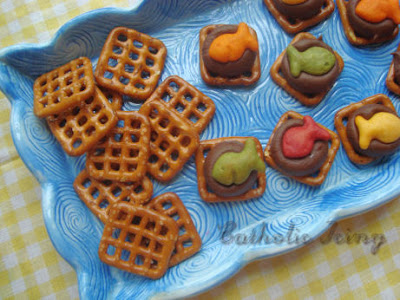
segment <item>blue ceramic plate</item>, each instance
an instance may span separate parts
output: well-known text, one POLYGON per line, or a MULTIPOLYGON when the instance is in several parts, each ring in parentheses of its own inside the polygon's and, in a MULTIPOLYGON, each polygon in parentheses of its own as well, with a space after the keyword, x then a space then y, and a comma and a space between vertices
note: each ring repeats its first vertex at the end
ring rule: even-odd
MULTIPOLYGON (((323 34, 324 40, 342 56, 345 62, 344 70, 334 87, 318 106, 310 108, 303 106, 274 84, 269 75, 270 66, 292 38, 281 29, 260 0, 225 1, 221 0, 147 0, 130 9, 107 8, 87 13, 65 24, 48 44, 36 45, 18 45, 0 51, 0 88, 12 103, 11 130, 16 147, 25 163, 42 185, 44 219, 51 239, 56 249, 75 269, 78 275, 80 295, 82 299, 173 298, 188 296, 211 288, 227 279, 252 260, 269 257, 292 250, 319 236, 336 220, 374 208, 400 194, 400 152, 367 166, 356 166, 349 161, 343 149, 339 150, 331 170, 324 184, 318 188, 312 188, 296 182, 267 167, 267 189, 262 198, 241 202, 207 204, 200 199, 197 189, 195 162, 192 157, 177 178, 167 185, 155 183, 155 195, 170 191, 176 192, 183 200, 191 215, 203 241, 203 247, 197 255, 172 268, 160 280, 151 280, 112 268, 100 262, 97 250, 103 226, 76 195, 72 186, 74 178, 84 167, 85 157, 73 158, 66 155, 50 132, 44 121, 34 116, 32 108, 32 85, 36 77, 79 56, 88 56, 95 63, 109 31, 116 26, 132 27, 162 40, 168 48, 168 56, 161 80, 172 74, 181 76, 213 99, 217 108, 215 117, 201 136, 201 140, 229 136, 257 136, 264 148, 279 117, 289 109, 312 116, 318 121, 332 130, 335 111, 349 104, 378 93, 388 94, 399 112, 400 99, 386 90, 384 82, 392 58, 390 54, 397 48, 400 36, 393 41, 374 47, 357 48, 350 46, 343 32, 337 11, 326 21, 310 30, 316 36, 323 34), (199 71, 198 36, 200 28, 212 23, 227 23, 236 24, 244 20, 257 31, 260 44, 262 75, 258 83, 250 88, 221 88, 209 87, 202 81, 199 71), (286 238, 291 228, 295 228, 291 239, 286 238)), ((138 109, 140 105, 127 103, 125 109, 138 109)))

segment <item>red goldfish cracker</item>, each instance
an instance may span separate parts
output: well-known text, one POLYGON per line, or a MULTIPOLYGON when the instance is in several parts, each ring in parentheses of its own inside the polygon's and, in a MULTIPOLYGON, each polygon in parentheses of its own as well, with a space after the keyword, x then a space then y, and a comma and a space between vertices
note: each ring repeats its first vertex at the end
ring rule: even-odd
POLYGON ((252 137, 226 137, 209 140, 201 141, 198 150, 197 150, 195 159, 197 172, 198 188, 200 196, 204 201, 209 202, 243 201, 262 196, 265 191, 266 185, 266 177, 265 172, 258 172, 257 177, 257 186, 252 188, 242 195, 225 197, 221 197, 217 195, 213 192, 209 191, 206 180, 205 175, 204 167, 206 159, 206 153, 207 153, 219 144, 225 142, 236 141, 240 142, 244 144, 248 138, 255 140, 257 152, 260 158, 263 156, 262 147, 260 143, 256 138, 252 137))
MULTIPOLYGON (((335 8, 334 0, 327 0, 321 9, 321 11, 315 16, 309 19, 305 20, 295 20, 294 22, 285 16, 281 14, 275 6, 273 0, 264 0, 264 2, 270 12, 283 29, 290 34, 294 34, 304 30, 317 24, 328 18, 333 12, 335 8)), ((290 2, 296 1, 298 5, 306 1, 296 0, 291 0, 290 2)))
MULTIPOLYGON (((386 84, 388 89, 394 93, 398 95, 400 95, 400 86, 395 80, 395 75, 394 58, 390 66, 388 74, 386 80, 386 84)), ((400 51, 400 43, 397 49, 397 52, 400 51)))
POLYGON ((365 20, 372 23, 377 23, 382 21, 386 19, 392 19, 396 24, 400 24, 400 6, 398 0, 361 0, 356 7, 356 14, 365 20))
POLYGON ((249 49, 255 52, 258 51, 258 47, 259 47, 257 39, 251 33, 249 28, 247 24, 242 22, 238 25, 238 29, 236 33, 230 34, 225 34, 221 35, 214 40, 211 44, 209 50, 209 54, 211 58, 217 61, 222 63, 226 63, 230 61, 236 61, 242 56, 246 49, 249 49))
POLYGON ((345 126, 344 121, 348 119, 356 110, 365 105, 372 104, 380 104, 394 111, 396 111, 392 103, 386 95, 378 94, 367 98, 359 102, 351 104, 343 108, 336 113, 334 121, 336 129, 342 142, 344 148, 348 156, 351 161, 357 164, 367 164, 375 160, 376 158, 358 154, 354 149, 351 144, 347 136, 347 131, 345 126))
POLYGON ((316 186, 320 185, 324 182, 331 167, 335 157, 340 145, 340 141, 338 135, 334 132, 325 127, 320 124, 317 125, 325 131, 329 133, 331 142, 330 149, 329 147, 327 158, 322 166, 319 170, 317 177, 309 176, 293 176, 288 174, 279 168, 279 167, 275 162, 271 155, 271 143, 275 134, 277 130, 282 124, 288 120, 293 119, 298 119, 303 120, 305 116, 293 111, 289 111, 282 115, 275 128, 264 151, 264 156, 265 160, 271 167, 292 178, 302 183, 312 186, 316 186))
MULTIPOLYGON (((238 85, 243 85, 247 86, 257 82, 261 75, 260 58, 258 48, 257 50, 256 57, 253 65, 251 69, 250 75, 244 74, 240 76, 236 77, 231 77, 213 76, 207 69, 204 62, 202 53, 201 49, 203 49, 204 43, 208 35, 214 31, 217 28, 224 25, 210 25, 205 27, 200 30, 199 38, 200 58, 200 67, 201 75, 203 79, 207 84, 212 85, 227 85, 231 86, 238 85)), ((249 28, 250 33, 253 39, 257 42, 257 34, 253 28, 249 28)))
MULTIPOLYGON (((270 74, 275 83, 281 87, 287 92, 302 103, 303 105, 310 106, 320 103, 325 96, 329 91, 329 89, 325 92, 318 94, 311 97, 300 92, 293 88, 282 75, 280 70, 285 53, 285 49, 276 60, 272 66, 270 70, 270 74)), ((317 39, 311 33, 303 32, 296 35, 290 43, 290 45, 295 43, 303 39, 317 39)), ((333 51, 335 55, 337 62, 339 65, 340 72, 342 71, 344 66, 344 62, 340 55, 337 52, 333 51)))

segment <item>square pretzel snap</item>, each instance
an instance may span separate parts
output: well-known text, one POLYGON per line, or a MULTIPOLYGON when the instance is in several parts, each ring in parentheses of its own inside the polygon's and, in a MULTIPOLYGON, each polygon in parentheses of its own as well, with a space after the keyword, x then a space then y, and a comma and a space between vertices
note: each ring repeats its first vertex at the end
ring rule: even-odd
POLYGON ((49 72, 42 75, 35 80, 33 88, 34 96, 34 112, 37 117, 51 117, 52 115, 61 113, 81 104, 93 95, 95 88, 91 61, 86 57, 81 57, 71 61, 68 63, 49 72))
MULTIPOLYGON (((289 84, 288 80, 284 77, 281 70, 282 64, 285 54, 287 50, 285 49, 279 56, 272 66, 270 70, 270 74, 275 83, 285 90, 288 93, 299 101, 304 105, 309 106, 316 105, 321 102, 326 95, 332 87, 334 83, 328 88, 323 92, 313 95, 304 94, 289 84)), ((316 37, 309 33, 302 32, 296 35, 290 43, 289 46, 297 42, 305 39, 318 40, 316 37)), ((342 71, 344 66, 344 62, 340 55, 335 51, 333 51, 338 64, 339 72, 338 77, 342 71)))
POLYGON ((94 74, 97 82, 101 86, 142 101, 146 100, 150 96, 157 84, 165 63, 167 52, 165 45, 159 40, 136 30, 123 27, 117 27, 111 31, 104 45, 94 74))
POLYGON ((379 104, 395 112, 395 108, 392 103, 390 99, 385 95, 381 94, 377 94, 364 99, 361 102, 353 103, 343 108, 336 113, 334 121, 336 129, 342 142, 343 147, 345 150, 349 158, 353 163, 360 164, 367 164, 377 159, 372 157, 361 155, 355 151, 348 138, 347 133, 347 129, 345 123, 354 112, 360 108, 366 105, 371 104, 379 104))
POLYGON ((305 116, 293 111, 289 111, 282 115, 277 124, 271 136, 270 137, 264 152, 265 161, 273 168, 284 174, 289 177, 294 179, 302 183, 312 186, 317 186, 322 184, 325 180, 330 169, 332 165, 337 152, 340 146, 340 141, 338 135, 324 126, 320 124, 316 123, 318 127, 322 128, 328 132, 330 137, 329 148, 327 153, 327 157, 317 172, 315 176, 312 176, 315 174, 304 176, 294 176, 289 174, 280 167, 279 166, 274 159, 271 149, 273 140, 279 127, 289 120, 296 119, 303 120, 305 116))
POLYGON ((143 204, 150 200, 153 192, 153 186, 151 181, 146 175, 140 180, 135 182, 125 183, 108 180, 97 180, 89 175, 85 168, 76 178, 73 185, 75 190, 80 198, 92 212, 95 215, 104 223, 107 223, 109 211, 113 204, 123 201, 138 204, 143 204))
MULTIPOLYGON (((388 74, 386 80, 386 84, 388 89, 394 93, 398 95, 400 95, 400 84, 395 81, 395 74, 394 57, 390 66, 388 74)), ((400 43, 399 45, 396 52, 399 53, 400 51, 400 43)))
POLYGON ((108 179, 123 182, 129 182, 141 180, 145 176, 147 169, 147 161, 149 156, 150 126, 147 117, 135 111, 118 111, 116 114, 118 118, 117 124, 111 129, 110 133, 97 144, 88 152, 86 162, 86 167, 90 175, 95 178, 101 180, 108 179))
POLYGON ((220 196, 216 194, 208 187, 206 179, 204 167, 207 155, 211 150, 219 144, 225 142, 238 142, 244 144, 248 139, 252 139, 255 143, 258 156, 264 161, 262 147, 258 139, 251 137, 225 137, 209 140, 201 141, 195 157, 199 192, 201 198, 207 202, 216 202, 235 201, 246 200, 262 196, 266 187, 266 177, 265 172, 257 172, 255 183, 251 188, 242 194, 234 196, 220 196))
POLYGON ((178 227, 176 223, 172 218, 148 208, 123 202, 120 202, 113 205, 110 210, 108 222, 105 225, 98 252, 101 261, 105 263, 123 270, 154 279, 160 278, 166 271, 178 237, 178 227))

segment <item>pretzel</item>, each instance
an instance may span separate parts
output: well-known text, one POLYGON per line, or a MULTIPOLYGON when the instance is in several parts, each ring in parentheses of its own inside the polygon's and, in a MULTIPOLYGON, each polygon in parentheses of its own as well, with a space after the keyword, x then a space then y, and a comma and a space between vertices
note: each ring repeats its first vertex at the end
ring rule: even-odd
POLYGON ((347 5, 348 1, 346 0, 336 0, 336 2, 339 12, 343 27, 346 36, 349 42, 354 45, 358 46, 379 43, 394 39, 397 35, 399 31, 398 27, 396 28, 391 36, 383 38, 377 39, 368 39, 361 37, 357 36, 352 27, 350 24, 347 14, 347 5))
POLYGON ((294 34, 304 30, 317 24, 328 18, 333 12, 335 8, 334 1, 332 0, 326 0, 322 7, 320 12, 312 18, 305 20, 292 20, 279 12, 276 7, 272 0, 264 0, 264 2, 270 12, 274 17, 279 24, 287 33, 294 34))
POLYGON ((194 225, 189 213, 180 198, 175 193, 169 192, 170 193, 165 193, 151 200, 146 206, 147 207, 155 210, 160 213, 164 214, 176 220, 179 230, 179 236, 176 242, 175 248, 169 262, 169 267, 176 265, 196 253, 201 247, 201 239, 194 225))
POLYGON ((173 110, 187 120, 190 126, 191 126, 195 129, 197 133, 201 133, 208 124, 215 113, 215 105, 213 101, 193 86, 178 76, 170 76, 160 84, 147 101, 152 101, 157 100, 165 103, 168 108, 173 110))
POLYGON ((187 161, 196 150, 199 144, 199 137, 196 131, 180 116, 174 111, 169 109, 164 103, 157 101, 147 101, 142 106, 138 112, 148 117, 151 125, 150 148, 150 157, 147 164, 147 170, 154 178, 162 182, 166 182, 172 179, 183 167, 187 161))
POLYGON ((85 57, 80 57, 66 64, 40 76, 35 80, 33 88, 34 94, 34 112, 37 117, 49 117, 55 114, 61 113, 77 105, 90 98, 94 92, 94 83, 91 60, 85 57))
POLYGON ((108 222, 105 225, 98 252, 101 261, 105 263, 123 270, 154 279, 160 278, 166 271, 168 267, 169 260, 174 249, 176 241, 178 237, 178 227, 176 223, 173 219, 148 208, 123 202, 120 202, 113 205, 110 210, 108 222))
POLYGON ((349 158, 353 163, 360 164, 367 164, 377 159, 367 156, 358 154, 354 149, 351 144, 347 136, 346 126, 344 123, 350 116, 354 112, 361 107, 365 105, 372 104, 380 104, 394 111, 396 111, 392 103, 389 98, 385 95, 381 94, 377 94, 366 98, 359 102, 351 104, 343 108, 337 112, 334 119, 334 123, 337 131, 342 142, 344 148, 349 158))
MULTIPOLYGON (((281 74, 281 67, 282 61, 287 50, 284 50, 279 56, 272 66, 270 70, 270 74, 273 80, 288 93, 298 100, 304 105, 309 106, 315 105, 321 102, 328 92, 330 88, 326 91, 319 94, 317 94, 312 97, 307 96, 307 95, 300 92, 293 88, 281 74)), ((312 34, 303 32, 296 35, 290 43, 290 44, 294 44, 298 41, 305 39, 316 39, 312 34)), ((339 65, 340 72, 343 70, 344 64, 343 60, 339 54, 334 50, 333 52, 339 65)))
MULTIPOLYGON (((394 61, 392 61, 389 70, 386 80, 386 84, 388 89, 394 93, 400 95, 400 85, 395 81, 394 66, 394 61)), ((399 45, 396 52, 399 51, 400 51, 400 43, 399 45)))
POLYGON ((108 101, 111 105, 114 111, 116 111, 121 110, 123 103, 123 99, 122 95, 109 89, 104 88, 100 88, 100 89, 104 95, 108 100, 108 101))
POLYGON ((138 204, 143 204, 150 200, 153 192, 153 186, 150 179, 146 176, 139 181, 130 183, 124 183, 108 180, 99 181, 91 177, 85 168, 76 178, 73 185, 75 190, 80 198, 92 212, 95 215, 104 223, 107 223, 109 211, 113 204, 122 201, 138 204))
POLYGON ((84 105, 77 105, 71 110, 65 112, 59 115, 54 115, 50 117, 46 118, 48 126, 66 153, 72 156, 78 156, 83 154, 88 151, 112 129, 116 124, 118 120, 116 115, 108 101, 98 88, 95 88, 94 95, 83 101, 84 105))
POLYGON ((211 149, 217 145, 222 142, 229 141, 236 141, 240 142, 244 144, 246 140, 250 138, 255 141, 257 150, 259 157, 263 158, 262 147, 260 143, 257 138, 251 137, 225 137, 209 140, 201 141, 195 157, 197 173, 198 184, 198 188, 200 196, 204 201, 209 202, 218 202, 235 201, 246 200, 259 197, 264 193, 266 186, 266 177, 265 173, 258 172, 257 179, 257 186, 243 194, 238 196, 222 197, 218 196, 207 188, 207 185, 204 173, 204 164, 206 160, 206 155, 211 149))
POLYGON ((146 167, 149 156, 150 127, 149 122, 146 117, 134 111, 117 111, 118 124, 111 130, 109 135, 98 143, 92 150, 88 152, 86 162, 86 167, 90 175, 98 180, 105 179, 126 182, 138 181, 144 177, 146 173, 146 167))
POLYGON ((111 31, 104 45, 94 74, 99 85, 139 100, 145 100, 151 95, 157 84, 163 68, 167 53, 167 49, 161 41, 150 36, 132 29, 121 27, 117 27, 111 31))
MULTIPOLYGON (((244 74, 239 77, 228 78, 220 76, 212 76, 208 71, 204 63, 201 52, 205 40, 208 34, 209 34, 216 28, 222 25, 208 25, 200 30, 199 40, 200 48, 200 67, 201 75, 203 79, 207 84, 212 85, 229 85, 227 86, 236 85, 250 85, 256 82, 260 77, 261 73, 259 52, 258 52, 252 68, 250 76, 247 76, 247 74, 244 74)), ((250 32, 253 37, 257 40, 257 34, 254 29, 249 27, 250 32)))
POLYGON ((285 122, 290 119, 299 119, 301 120, 305 117, 295 111, 289 111, 282 115, 277 124, 272 134, 269 139, 268 143, 264 151, 265 161, 273 168, 284 174, 289 177, 294 179, 302 183, 312 186, 317 186, 322 184, 325 180, 330 169, 332 165, 337 152, 340 146, 340 141, 338 135, 324 126, 319 123, 318 126, 326 130, 330 135, 331 140, 330 145, 328 152, 327 158, 316 176, 293 176, 288 174, 277 165, 271 155, 270 151, 271 147, 271 143, 274 137, 276 130, 285 122))

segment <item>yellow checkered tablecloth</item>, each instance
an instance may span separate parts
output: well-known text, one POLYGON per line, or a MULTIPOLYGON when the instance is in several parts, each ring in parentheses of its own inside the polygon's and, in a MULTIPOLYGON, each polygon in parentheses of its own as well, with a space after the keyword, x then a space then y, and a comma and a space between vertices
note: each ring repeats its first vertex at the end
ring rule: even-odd
MULTIPOLYGON (((339 222, 332 242, 325 244, 320 239, 296 251, 274 258, 251 263, 225 283, 197 297, 197 299, 276 299, 303 299, 307 298, 324 299, 400 299, 400 198, 399 198, 371 212, 339 222), (356 233, 364 233, 370 237, 376 234, 384 234, 386 241, 375 255, 371 253, 371 244, 366 245, 354 242, 344 244, 342 238, 356 233)), ((43 222, 40 199, 41 195, 38 183, 21 161, 12 143, 9 125, 10 106, 4 95, 0 94, 0 299, 78 299, 77 279, 74 270, 57 254, 50 241, 43 222)), ((1 0, 0 5, 0 48, 23 42, 35 43, 48 41, 58 28, 68 20, 86 11, 107 6, 130 7, 136 0, 125 1, 121 0, 108 1, 94 0, 1 0)))

